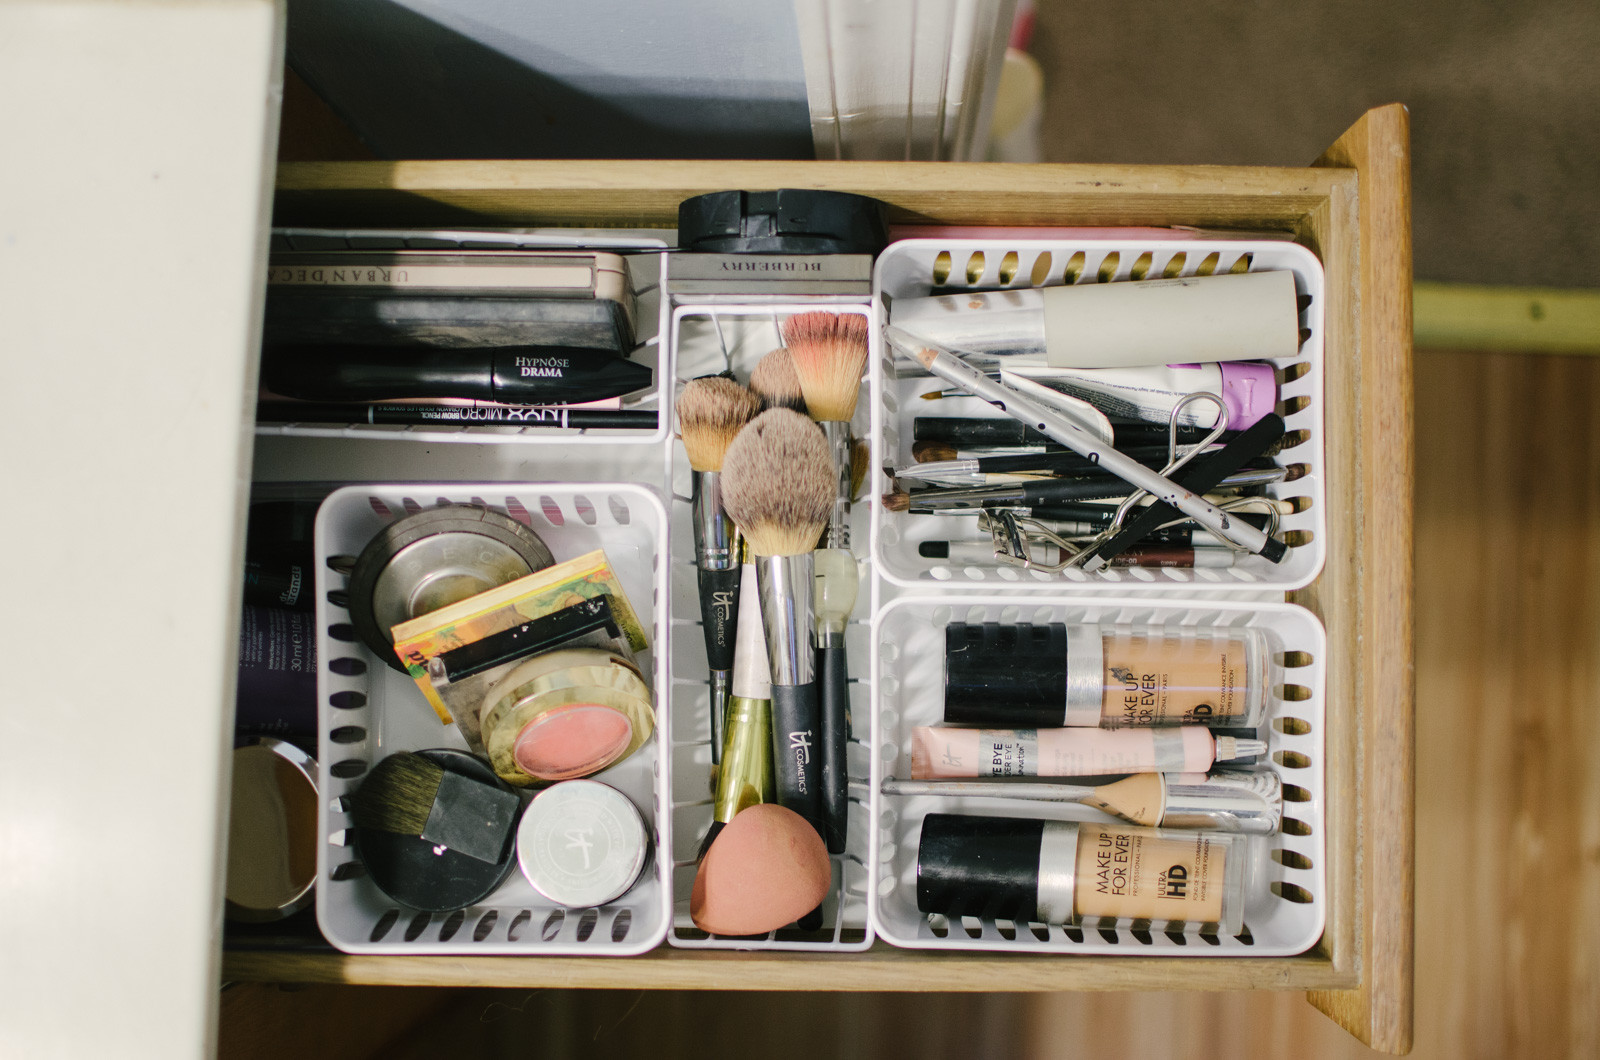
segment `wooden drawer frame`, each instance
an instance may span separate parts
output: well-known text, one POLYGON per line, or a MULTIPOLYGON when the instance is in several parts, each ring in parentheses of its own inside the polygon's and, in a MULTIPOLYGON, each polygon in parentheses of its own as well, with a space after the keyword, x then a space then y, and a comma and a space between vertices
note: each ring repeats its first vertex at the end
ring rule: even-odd
POLYGON ((1410 1049, 1412 1014, 1413 735, 1411 290, 1407 113, 1393 105, 1370 111, 1309 168, 778 162, 439 162, 287 164, 278 171, 275 224, 348 226, 551 225, 674 226, 680 199, 721 188, 814 187, 854 191, 887 201, 895 222, 1112 226, 1176 224, 1289 231, 1321 256, 1327 273, 1326 348, 1327 567, 1313 586, 1289 597, 1320 615, 1328 630, 1327 842, 1329 906, 1326 933, 1316 950, 1294 958, 1025 957, 912 952, 879 944, 862 955, 825 955, 661 949, 635 958, 429 958, 228 950, 223 975, 234 980, 414 985, 796 990, 984 991, 1296 989, 1372 1048, 1399 1053, 1410 1049))

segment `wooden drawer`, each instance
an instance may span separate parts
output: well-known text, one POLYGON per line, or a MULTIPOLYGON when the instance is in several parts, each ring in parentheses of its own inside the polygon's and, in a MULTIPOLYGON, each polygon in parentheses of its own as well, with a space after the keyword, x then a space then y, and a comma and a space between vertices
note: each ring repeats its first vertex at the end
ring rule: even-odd
POLYGON ((1312 952, 1289 959, 975 956, 904 951, 880 944, 864 954, 827 956, 661 949, 627 959, 465 957, 448 959, 230 950, 223 957, 228 979, 414 985, 802 990, 984 991, 1297 989, 1364 1042, 1391 1053, 1407 1051, 1411 1036, 1413 691, 1411 621, 1411 506, 1412 474, 1409 197, 1407 115, 1391 105, 1368 113, 1309 168, 750 162, 440 162, 289 164, 278 170, 275 223, 282 225, 397 226, 504 225, 673 226, 680 199, 722 188, 811 187, 849 190, 886 200, 896 222, 1005 225, 1191 225, 1290 232, 1322 258, 1326 273, 1328 564, 1313 586, 1290 597, 1322 617, 1329 636, 1327 724, 1329 910, 1324 938, 1312 952))

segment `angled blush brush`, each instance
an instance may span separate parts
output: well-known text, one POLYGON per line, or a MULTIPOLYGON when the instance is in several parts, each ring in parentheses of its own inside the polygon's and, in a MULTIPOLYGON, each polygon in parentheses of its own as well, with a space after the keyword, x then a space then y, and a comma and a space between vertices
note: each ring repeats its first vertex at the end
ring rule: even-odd
POLYGON ((721 376, 708 376, 689 380, 677 402, 680 431, 693 474, 692 505, 698 585, 711 688, 711 743, 713 764, 720 762, 725 718, 728 707, 735 648, 740 570, 735 526, 724 509, 721 478, 726 451, 742 428, 759 412, 759 398, 735 381, 721 376))
POLYGON ((751 421, 728 448, 723 470, 724 501, 755 559, 770 668, 775 787, 778 803, 799 813, 824 834, 820 813, 819 712, 815 673, 814 622, 814 550, 826 526, 834 503, 837 478, 826 438, 811 420, 788 409, 770 409, 751 421))
POLYGON ((858 314, 815 311, 791 316, 783 325, 784 338, 791 355, 808 412, 820 424, 828 440, 838 478, 835 509, 830 515, 827 546, 831 548, 849 548, 850 471, 852 459, 850 421, 854 416, 868 353, 868 325, 865 317, 858 314))
POLYGON ((867 318, 859 314, 817 311, 797 314, 786 321, 783 330, 809 414, 821 425, 831 449, 837 478, 835 501, 828 525, 826 548, 818 553, 819 598, 832 603, 817 608, 822 739, 821 748, 825 834, 830 852, 842 853, 847 845, 847 763, 849 728, 848 673, 844 633, 855 599, 858 575, 854 556, 849 550, 849 514, 854 491, 855 448, 849 424, 855 414, 869 350, 867 318))

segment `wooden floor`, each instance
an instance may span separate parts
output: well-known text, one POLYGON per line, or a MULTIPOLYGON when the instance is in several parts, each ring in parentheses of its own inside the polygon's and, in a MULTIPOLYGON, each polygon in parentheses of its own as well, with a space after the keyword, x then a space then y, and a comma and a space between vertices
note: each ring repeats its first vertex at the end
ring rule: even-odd
MULTIPOLYGON (((1417 1011, 1414 1055, 1420 1058, 1600 1057, 1600 420, 1600 359, 1436 353, 1417 357, 1417 1011)), ((455 1046, 477 1057, 699 1057, 711 1041, 768 1059, 883 1056, 941 1058, 1293 1057, 1308 1060, 1373 1056, 1294 994, 992 995, 804 995, 564 992, 301 990, 247 987, 223 1010, 222 1057, 324 1055, 296 1030, 314 1025, 305 1013, 332 1009, 370 1025, 370 1054, 390 1060, 423 1060, 455 1046)))

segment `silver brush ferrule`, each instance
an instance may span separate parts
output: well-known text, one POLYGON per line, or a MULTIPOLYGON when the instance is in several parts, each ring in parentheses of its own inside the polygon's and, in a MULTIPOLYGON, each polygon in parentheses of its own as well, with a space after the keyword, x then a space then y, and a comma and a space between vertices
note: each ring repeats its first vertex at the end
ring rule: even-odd
POLYGON ((841 421, 824 421, 819 424, 832 451, 838 478, 837 491, 825 538, 826 547, 848 549, 850 542, 850 516, 852 487, 852 437, 849 423, 841 421))
POLYGON ((797 555, 759 557, 756 563, 761 610, 766 636, 772 685, 791 686, 810 684, 814 681, 815 651, 813 644, 813 625, 814 564, 812 552, 797 555))
POLYGON ((1276 772, 1219 771, 1192 783, 1186 783, 1180 774, 1166 774, 1166 795, 1161 827, 1199 828, 1230 832, 1263 835, 1275 834, 1279 830, 1282 813, 1282 780, 1276 772))
POLYGON ((697 567, 704 570, 731 570, 738 564, 736 543, 737 531, 734 523, 724 510, 720 482, 720 471, 694 471, 692 475, 692 514, 697 567))

